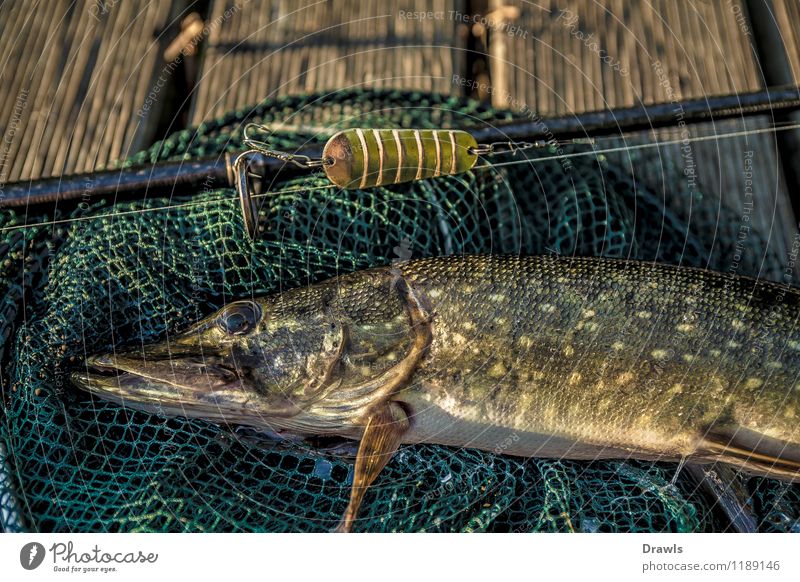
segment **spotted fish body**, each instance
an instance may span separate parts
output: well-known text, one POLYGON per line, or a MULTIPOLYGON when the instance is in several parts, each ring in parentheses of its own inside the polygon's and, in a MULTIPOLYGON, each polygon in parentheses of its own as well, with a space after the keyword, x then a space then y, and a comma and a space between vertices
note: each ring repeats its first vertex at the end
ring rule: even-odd
POLYGON ((788 286, 699 270, 636 262, 594 258, 467 256, 424 259, 343 275, 332 280, 258 299, 233 303, 165 343, 145 347, 144 354, 105 354, 88 359, 92 372, 74 374, 76 384, 96 394, 133 406, 235 424, 247 424, 298 437, 333 435, 361 441, 348 523, 352 523, 361 495, 383 465, 370 459, 385 458, 401 443, 429 443, 478 448, 504 454, 576 459, 625 458, 690 461, 702 464, 720 461, 747 472, 793 481, 800 480, 800 291, 788 286))
POLYGON ((474 151, 477 146, 476 139, 467 132, 455 130, 385 129, 349 129, 340 132, 330 138, 323 151, 323 159, 331 161, 325 167, 326 176, 336 185, 349 189, 374 187, 461 173, 471 169, 477 161, 477 155, 474 151))
POLYGON ((430 350, 408 387, 395 397, 410 409, 412 424, 406 440, 474 447, 519 455, 586 459, 630 455, 638 458, 724 460, 759 473, 796 477, 800 458, 800 295, 795 288, 699 270, 619 260, 540 257, 465 257, 415 261, 402 268, 404 278, 429 300, 434 313, 430 350))

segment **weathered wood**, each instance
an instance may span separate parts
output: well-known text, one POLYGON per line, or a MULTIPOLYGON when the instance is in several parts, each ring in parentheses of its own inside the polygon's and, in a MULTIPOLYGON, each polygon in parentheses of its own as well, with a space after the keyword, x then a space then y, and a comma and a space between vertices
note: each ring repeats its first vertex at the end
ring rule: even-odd
POLYGON ((794 77, 794 83, 800 85, 800 2, 797 0, 772 0, 775 18, 780 28, 781 37, 788 57, 791 71, 794 77))
MULTIPOLYGON (((490 36, 490 45, 501 43, 507 45, 505 62, 490 62, 493 79, 503 69, 502 77, 508 77, 508 92, 542 114, 556 114, 663 101, 664 92, 655 73, 656 61, 670 76, 676 99, 756 90, 761 86, 749 44, 737 21, 740 0, 729 3, 705 2, 677 3, 671 0, 632 3, 621 0, 589 1, 583 0, 526 2, 521 0, 508 0, 504 3, 518 8, 519 18, 508 24, 522 30, 520 34, 499 26, 490 36)), ((501 88, 493 97, 495 105, 501 106, 507 99, 501 88)))
POLYGON ((0 182, 91 170, 148 145, 153 137, 159 104, 156 97, 148 115, 137 116, 160 73, 162 41, 157 37, 168 23, 172 8, 170 2, 99 2, 95 0, 54 0, 34 9, 26 2, 0 3, 0 103, 0 126, 5 131, 0 153, 0 182))
POLYGON ((350 87, 415 89, 451 94, 460 94, 460 88, 452 84, 452 75, 464 69, 466 40, 456 34, 459 23, 450 18, 449 11, 462 10, 463 1, 436 0, 432 2, 395 0, 376 3, 351 0, 290 2, 286 1, 252 0, 226 17, 235 4, 235 0, 214 0, 207 21, 211 27, 191 114, 194 123, 213 118, 233 109, 251 105, 269 96, 341 89, 350 87), (429 11, 442 14, 443 18, 408 19, 400 17, 400 12, 429 11))
MULTIPOLYGON (((668 208, 690 217, 700 212, 710 212, 722 222, 732 219, 745 228, 750 227, 767 241, 764 246, 748 231, 744 241, 747 251, 762 256, 769 251, 784 264, 788 263, 797 229, 776 150, 774 134, 767 133, 738 138, 724 138, 691 143, 686 150, 683 142, 637 152, 636 145, 661 141, 681 140, 687 136, 679 131, 666 129, 649 132, 640 132, 601 146, 627 146, 631 151, 608 155, 610 159, 628 171, 638 183, 648 188, 664 201, 668 208), (721 215, 717 209, 721 203, 728 211, 721 215)), ((744 119, 690 125, 691 137, 719 136, 744 130, 764 128, 769 122, 770 118, 763 116, 744 119)), ((722 237, 722 233, 703 233, 713 238, 722 237)))

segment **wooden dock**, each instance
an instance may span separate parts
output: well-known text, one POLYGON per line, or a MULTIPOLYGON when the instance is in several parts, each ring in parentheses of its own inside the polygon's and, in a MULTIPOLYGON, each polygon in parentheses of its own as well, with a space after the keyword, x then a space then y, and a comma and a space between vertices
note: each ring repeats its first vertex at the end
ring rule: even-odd
POLYGON ((269 96, 357 88, 411 88, 440 93, 457 93, 452 83, 452 73, 464 69, 466 40, 465 29, 449 18, 416 20, 402 17, 406 12, 423 11, 445 14, 452 10, 463 9, 461 1, 435 0, 431 2, 391 0, 376 4, 354 0, 288 2, 268 0, 252 0, 236 11, 237 0, 214 0, 209 15, 209 22, 220 22, 209 34, 191 115, 193 123, 218 116, 227 111, 253 104, 269 96))
POLYGON ((784 45, 786 53, 788 57, 790 68, 795 84, 800 86, 800 3, 796 0, 772 0, 775 19, 779 27, 780 33, 780 38, 784 45))
POLYGON ((161 70, 164 38, 159 36, 168 25, 174 9, 169 2, 99 2, 95 0, 50 0, 46 3, 8 2, 0 4, 0 104, 0 125, 5 135, 0 152, 0 181, 13 181, 92 170, 149 145, 155 137, 155 122, 164 103, 163 95, 154 97, 147 111, 137 114, 147 104, 160 76, 169 76, 169 71, 161 70))

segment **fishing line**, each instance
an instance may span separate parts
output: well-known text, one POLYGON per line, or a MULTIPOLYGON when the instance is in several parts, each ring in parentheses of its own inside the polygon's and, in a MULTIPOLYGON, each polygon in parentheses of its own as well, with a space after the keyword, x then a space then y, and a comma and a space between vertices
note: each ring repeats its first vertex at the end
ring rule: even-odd
MULTIPOLYGON (((526 163, 558 160, 593 155, 630 151, 673 145, 711 141, 719 139, 726 139, 751 135, 783 131, 800 128, 800 123, 793 123, 786 125, 776 125, 771 127, 720 134, 714 134, 689 138, 677 138, 673 140, 667 140, 598 150, 594 149, 588 151, 542 157, 531 159, 502 162, 475 167, 474 169, 483 169, 495 167, 502 167, 526 163)), ((610 139, 623 139, 618 136, 610 139)))
POLYGON ((0 229, 0 232, 43 226, 50 226, 69 223, 102 219, 107 218, 114 218, 127 215, 136 214, 141 214, 149 212, 162 211, 184 208, 199 205, 230 200, 230 197, 217 197, 219 198, 202 201, 195 201, 179 204, 140 209, 135 209, 124 211, 119 211, 107 214, 93 215, 48 221, 44 222, 10 226, 0 229))
MULTIPOLYGON (((474 170, 496 168, 589 156, 664 147, 665 146, 704 142, 798 129, 800 129, 800 123, 792 122, 781 122, 762 128, 718 134, 705 135, 600 149, 593 148, 585 151, 493 163, 475 166, 474 170)), ((173 210, 236 200, 234 198, 226 196, 177 204, 138 209, 54 220, 36 223, 7 226, 0 229, 0 233, 37 227, 54 226, 76 222, 104 219, 151 212, 173 210)), ((340 188, 333 184, 324 186, 288 188, 251 195, 254 199, 301 192, 311 192, 340 188)), ((573 143, 592 145, 598 141, 616 141, 638 133, 623 134, 619 136, 595 138, 590 142, 575 142, 573 143)), ((574 142, 556 142, 562 145, 568 145, 574 142)))

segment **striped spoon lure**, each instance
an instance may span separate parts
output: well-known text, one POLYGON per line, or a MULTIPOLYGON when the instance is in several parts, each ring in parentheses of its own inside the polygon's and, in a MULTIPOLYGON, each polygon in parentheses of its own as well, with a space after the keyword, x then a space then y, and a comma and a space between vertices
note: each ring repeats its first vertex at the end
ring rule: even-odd
POLYGON ((273 150, 264 142, 249 137, 249 130, 270 131, 265 127, 249 123, 244 132, 244 143, 249 149, 238 156, 233 165, 236 186, 242 209, 246 230, 251 238, 255 239, 258 232, 258 210, 248 179, 247 162, 252 153, 276 158, 306 169, 322 168, 330 182, 343 189, 364 189, 463 173, 473 168, 481 155, 504 153, 546 146, 547 142, 498 142, 480 145, 471 134, 463 130, 431 129, 371 129, 357 128, 340 131, 328 140, 319 159, 273 150))

